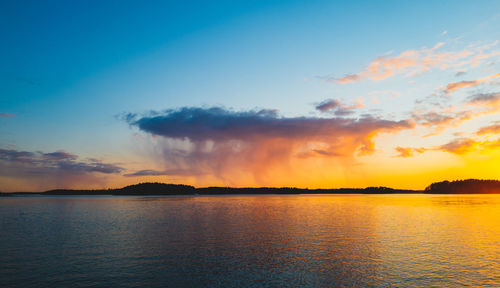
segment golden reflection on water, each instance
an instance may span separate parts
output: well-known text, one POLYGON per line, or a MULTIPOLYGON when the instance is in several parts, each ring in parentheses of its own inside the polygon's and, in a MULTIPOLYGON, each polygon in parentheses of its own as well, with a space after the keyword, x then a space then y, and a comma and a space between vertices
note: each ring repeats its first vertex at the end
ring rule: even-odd
MULTIPOLYGON (((500 284, 500 230, 498 223, 500 216, 500 201, 497 195, 465 195, 455 196, 429 195, 339 196, 304 196, 275 196, 200 198, 195 199, 212 206, 212 216, 217 215, 221 218, 205 218, 207 226, 220 225, 226 217, 240 222, 236 225, 229 226, 226 232, 230 235, 244 233, 257 247, 275 249, 265 254, 268 262, 274 262, 273 256, 296 264, 296 269, 307 270, 313 262, 320 271, 334 271, 335 277, 357 281, 362 274, 364 285, 384 284, 407 286, 430 283, 446 286, 464 285, 487 286, 500 284)), ((239 249, 239 243, 235 242, 233 249, 239 249)))
MULTIPOLYGON (((378 240, 378 249, 383 263, 393 274, 404 276, 410 284, 417 277, 429 279, 434 279, 439 283, 449 283, 445 286, 465 285, 494 287, 500 283, 500 229, 498 225, 500 218, 499 196, 493 195, 473 195, 449 196, 421 196, 375 197, 376 213, 376 233, 378 240)), ((405 281, 400 284, 405 286, 405 281)))
POLYGON ((211 286, 226 287, 253 286, 372 287, 454 287, 461 286, 484 287, 500 287, 500 195, 334 195, 250 196, 153 197, 62 197, 46 198, 14 197, 0 201, 1 230, 0 267, 4 271, 10 271, 7 278, 0 277, 0 283, 17 283, 29 274, 39 283, 49 283, 55 279, 61 283, 73 283, 76 278, 117 287, 129 281, 145 286, 211 286), (75 272, 68 272, 67 267, 73 267, 75 272))

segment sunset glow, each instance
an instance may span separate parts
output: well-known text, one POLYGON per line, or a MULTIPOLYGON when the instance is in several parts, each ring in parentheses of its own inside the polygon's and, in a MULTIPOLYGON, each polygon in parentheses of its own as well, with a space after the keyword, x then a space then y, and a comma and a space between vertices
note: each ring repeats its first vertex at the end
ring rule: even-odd
POLYGON ((130 3, 87 5, 87 1, 45 4, 19 5, 14 0, 0 4, 1 38, 0 59, 0 192, 39 191, 57 188, 113 188, 141 182, 181 183, 197 186, 255 186, 327 188, 381 186, 423 190, 431 182, 471 178, 500 180, 500 1, 465 2, 461 4, 424 2, 345 3, 326 1, 287 1, 270 5, 266 1, 244 4, 203 2, 197 5, 165 2, 141 5, 139 9, 130 3))

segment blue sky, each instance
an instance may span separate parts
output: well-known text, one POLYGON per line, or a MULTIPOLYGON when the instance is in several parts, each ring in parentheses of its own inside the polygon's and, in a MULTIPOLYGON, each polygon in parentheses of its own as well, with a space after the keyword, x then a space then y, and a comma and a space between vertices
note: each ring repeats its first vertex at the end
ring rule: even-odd
MULTIPOLYGON (((124 122, 120 115, 186 107, 204 107, 219 106, 238 111, 253 109, 277 109, 282 117, 325 117, 314 107, 327 99, 337 99, 347 106, 362 102, 364 106, 355 115, 371 114, 396 121, 408 118, 416 106, 415 101, 426 98, 447 83, 460 80, 455 74, 464 68, 467 81, 499 73, 498 56, 490 57, 474 67, 442 69, 436 66, 412 76, 402 73, 380 81, 368 78, 357 83, 337 84, 330 82, 349 74, 362 73, 371 62, 381 56, 396 56, 405 51, 431 49, 442 42, 436 51, 455 52, 474 49, 476 55, 496 52, 494 43, 500 38, 500 1, 384 1, 203 1, 197 2, 159 1, 3 1, 0 5, 0 64, 0 113, 9 113, 14 117, 0 117, 0 147, 22 151, 67 151, 85 157, 94 157, 127 166, 130 155, 140 154, 134 135, 142 132, 124 122), (478 47, 493 46, 479 51, 478 47)), ((427 140, 434 145, 451 140, 456 130, 439 132, 444 137, 427 140)), ((491 113, 481 123, 466 129, 473 130, 498 118, 498 113, 491 113)), ((449 100, 446 105, 460 102, 469 95, 464 93, 460 98, 449 100)), ((495 92, 494 87, 487 86, 485 92, 495 92)), ((149 164, 145 162, 136 166, 146 169, 149 164)))

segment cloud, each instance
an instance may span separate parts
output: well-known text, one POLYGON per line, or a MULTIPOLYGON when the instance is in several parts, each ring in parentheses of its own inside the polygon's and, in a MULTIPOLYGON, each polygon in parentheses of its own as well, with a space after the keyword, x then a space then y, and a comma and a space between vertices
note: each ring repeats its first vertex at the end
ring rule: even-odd
POLYGON ((73 171, 79 173, 87 173, 94 172, 108 174, 119 174, 125 169, 113 164, 95 162, 91 163, 77 162, 63 161, 58 164, 59 168, 68 171, 73 171))
MULTIPOLYGON (((456 127, 469 120, 485 115, 496 113, 500 110, 500 93, 496 92, 490 93, 482 93, 474 94, 468 97, 461 103, 457 105, 443 106, 439 103, 435 104, 436 108, 431 111, 427 109, 417 109, 411 112, 411 118, 418 125, 434 129, 434 133, 439 132, 451 127, 456 127)), ((434 134, 430 134, 426 136, 433 135, 434 134)))
POLYGON ((454 82, 450 83, 446 86, 445 93, 449 93, 453 91, 467 87, 472 87, 477 85, 482 82, 480 82, 476 80, 472 81, 466 81, 454 82))
POLYGON ((52 172, 56 170, 60 170, 66 172, 71 171, 85 173, 95 172, 108 174, 121 173, 124 169, 113 164, 103 163, 95 159, 88 161, 76 161, 78 156, 68 153, 64 151, 60 151, 49 153, 35 152, 21 151, 10 149, 0 149, 0 161, 4 162, 4 164, 27 164, 26 168, 38 173, 52 172))
POLYGON ((423 48, 415 50, 406 50, 395 56, 380 56, 375 59, 362 71, 358 73, 351 73, 341 77, 325 77, 326 81, 337 84, 344 84, 366 80, 379 81, 395 75, 415 76, 427 71, 438 68, 442 70, 467 66, 475 67, 481 64, 487 59, 500 55, 500 51, 489 51, 499 42, 494 42, 490 44, 481 46, 470 46, 465 49, 458 51, 441 51, 439 49, 445 44, 441 42, 430 48, 423 48))
MULTIPOLYGON (((471 59, 470 62, 470 66, 472 67, 476 67, 480 65, 484 60, 495 57, 500 56, 500 51, 494 51, 490 53, 482 53, 478 54, 471 59)), ((489 66, 492 66, 489 64, 493 62, 490 61, 486 64, 489 66)))
MULTIPOLYGON (((500 124, 492 124, 492 125, 481 127, 476 133, 477 135, 492 134, 500 134, 500 124)), ((498 123, 500 122, 495 122, 498 123)))
POLYGON ((79 156, 63 151, 58 151, 49 153, 22 151, 11 149, 4 149, 0 148, 0 178, 6 178, 16 181, 26 182, 28 179, 34 185, 44 183, 41 187, 56 187, 59 185, 71 185, 75 183, 80 183, 89 184, 87 182, 97 180, 96 175, 101 174, 119 174, 126 169, 111 163, 104 163, 96 159, 78 160, 79 156))
POLYGON ((500 148, 500 139, 495 140, 491 141, 487 140, 488 141, 478 141, 473 139, 467 138, 458 138, 438 147, 434 148, 434 150, 439 150, 460 155, 461 155, 473 152, 481 152, 485 150, 492 149, 496 149, 500 148))
POLYGON ((460 89, 468 87, 473 87, 478 85, 482 83, 486 83, 491 80, 491 79, 500 77, 500 73, 499 73, 482 78, 480 78, 475 80, 463 81, 449 83, 446 87, 444 91, 447 94, 460 89))
POLYGON ((500 93, 498 92, 495 92, 491 93, 481 93, 473 95, 468 98, 468 104, 478 106, 487 106, 491 107, 491 106, 495 107, 496 105, 500 104, 500 93))
POLYGON ((448 152, 456 154, 465 154, 465 153, 473 151, 477 143, 475 140, 467 138, 458 138, 436 148, 434 149, 448 152))
POLYGON ((462 155, 475 152, 483 152, 487 150, 500 148, 500 139, 492 140, 480 141, 469 138, 461 137, 452 140, 445 144, 437 146, 426 148, 397 147, 396 150, 399 154, 398 157, 410 157, 414 156, 414 152, 421 153, 428 151, 439 151, 462 155))
POLYGON ((406 158, 409 157, 413 157, 415 153, 422 153, 426 151, 428 149, 423 148, 419 148, 403 147, 398 146, 395 149, 398 153, 397 157, 402 157, 406 158))
POLYGON ((466 71, 459 71, 457 72, 456 72, 455 76, 458 77, 462 76, 466 74, 466 71))
POLYGON ((75 160, 79 157, 77 155, 71 154, 64 151, 56 151, 58 152, 54 152, 42 154, 42 156, 44 159, 53 160, 75 160))
POLYGON ((14 115, 10 113, 0 113, 0 118, 13 117, 14 117, 14 115))
POLYGON ((301 117, 291 118, 279 117, 276 110, 267 110, 236 112, 216 107, 207 109, 186 107, 178 110, 170 110, 150 116, 140 117, 136 119, 137 115, 129 114, 127 118, 129 123, 148 133, 169 138, 186 139, 193 141, 220 141, 239 140, 252 141, 256 139, 303 139, 307 137, 312 140, 322 140, 345 135, 369 134, 374 131, 385 130, 393 130, 397 128, 412 128, 411 124, 406 121, 391 121, 367 117, 360 119, 328 118, 315 118, 301 117))
POLYGON ((334 99, 327 99, 319 104, 315 107, 317 111, 326 112, 341 107, 341 103, 340 100, 334 99))
POLYGON ((126 177, 146 176, 157 176, 168 175, 163 171, 159 171, 147 169, 145 170, 141 170, 133 173, 125 174, 123 175, 126 177))
POLYGON ((481 93, 473 95, 467 98, 466 104, 474 109, 473 116, 476 117, 483 115, 498 113, 500 110, 500 92, 492 92, 490 93, 481 93))
POLYGON ((323 113, 332 113, 337 116, 344 116, 348 115, 353 114, 355 109, 364 108, 363 100, 364 99, 360 97, 350 104, 348 105, 343 103, 337 99, 328 99, 318 104, 315 108, 319 111, 323 113))
POLYGON ((340 78, 329 78, 328 81, 338 84, 345 84, 366 79, 368 79, 376 81, 385 79, 396 74, 406 73, 413 74, 428 70, 436 66, 451 62, 464 57, 466 57, 472 52, 447 52, 439 53, 435 51, 443 45, 443 43, 439 43, 431 48, 423 48, 419 50, 409 50, 401 52, 399 55, 393 56, 384 56, 378 57, 369 64, 362 73, 350 74, 340 78))
POLYGON ((417 124, 427 127, 432 127, 436 129, 436 131, 441 131, 447 128, 451 127, 455 127, 459 125, 465 121, 469 120, 473 117, 473 113, 467 109, 463 111, 456 112, 450 111, 434 111, 426 112, 416 111, 411 114, 413 118, 417 124))
POLYGON ((345 84, 358 81, 362 79, 362 76, 359 74, 348 74, 340 78, 330 79, 332 82, 339 84, 345 84))
POLYGON ((173 170, 157 171, 159 170, 144 169, 146 170, 143 170, 137 171, 133 173, 125 174, 122 176, 129 177, 152 176, 187 176, 192 174, 192 171, 182 170, 181 169, 173 170))
POLYGON ((155 140, 160 149, 166 170, 177 169, 188 171, 196 175, 211 175, 224 179, 234 179, 234 174, 251 175, 256 182, 262 183, 265 178, 271 175, 270 171, 290 169, 289 163, 295 159, 320 158, 336 158, 351 159, 356 155, 370 154, 374 151, 373 138, 380 133, 412 128, 413 124, 407 121, 393 121, 370 117, 358 119, 301 117, 280 117, 276 110, 256 110, 237 112, 218 107, 208 108, 187 107, 144 116, 129 114, 124 117, 128 123, 151 135, 163 137, 155 140))

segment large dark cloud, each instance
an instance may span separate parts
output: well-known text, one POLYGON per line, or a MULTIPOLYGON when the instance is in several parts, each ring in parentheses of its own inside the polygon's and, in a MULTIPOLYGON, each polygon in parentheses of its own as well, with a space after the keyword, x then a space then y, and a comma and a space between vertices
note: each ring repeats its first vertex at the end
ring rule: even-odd
POLYGON ((186 107, 142 116, 133 114, 126 115, 125 120, 130 124, 147 133, 158 136, 154 141, 159 149, 166 171, 176 170, 189 171, 194 175, 211 175, 226 179, 234 179, 234 174, 240 172, 253 175, 257 182, 265 184, 260 178, 274 174, 266 172, 287 169, 293 159, 318 158, 351 158, 357 154, 367 154, 374 151, 373 137, 382 132, 392 132, 414 127, 410 121, 391 121, 368 116, 359 119, 349 118, 281 117, 276 110, 233 111, 217 107, 207 108, 186 107))
POLYGON ((378 131, 411 128, 412 124, 406 120, 400 121, 392 121, 369 117, 359 119, 299 117, 291 118, 279 117, 275 110, 266 110, 239 112, 235 112, 216 107, 207 109, 201 108, 182 108, 178 110, 168 110, 163 113, 150 116, 139 117, 130 113, 127 117, 128 123, 148 133, 169 138, 189 139, 193 141, 199 141, 212 140, 216 141, 231 140, 252 140, 266 138, 325 140, 346 135, 363 135, 378 131))

